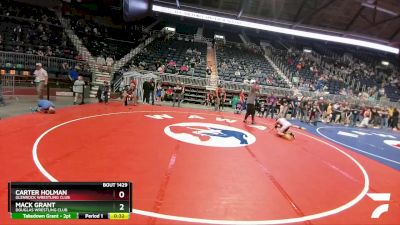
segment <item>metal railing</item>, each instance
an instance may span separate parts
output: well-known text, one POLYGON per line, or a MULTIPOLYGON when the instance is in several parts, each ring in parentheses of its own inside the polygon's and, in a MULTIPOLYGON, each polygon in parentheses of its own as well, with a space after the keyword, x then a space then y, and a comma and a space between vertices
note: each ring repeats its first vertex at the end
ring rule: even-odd
MULTIPOLYGON (((316 92, 292 89, 268 86, 261 85, 260 93, 263 95, 271 94, 272 93, 277 96, 288 96, 292 97, 298 95, 312 99, 316 99, 323 97, 325 101, 336 102, 346 102, 350 104, 370 106, 374 107, 378 105, 382 106, 395 107, 400 108, 400 104, 397 102, 390 102, 389 100, 382 98, 379 100, 371 100, 363 99, 357 96, 340 95, 328 94, 324 92, 316 92)), ((209 82, 209 78, 204 78, 180 75, 142 70, 134 70, 136 71, 127 72, 118 80, 113 84, 114 90, 119 90, 120 83, 128 84, 133 77, 141 76, 145 77, 148 76, 157 77, 158 81, 174 84, 179 81, 188 86, 192 86, 201 88, 205 88, 209 82)), ((226 90, 230 92, 239 92, 240 90, 249 91, 251 85, 237 82, 223 81, 221 83, 226 90)))
MULTIPOLYGON (((127 72, 117 81, 114 83, 120 85, 122 81, 125 84, 129 84, 129 83, 132 78, 133 77, 137 77, 141 75, 144 77, 157 77, 159 81, 164 82, 176 84, 179 81, 186 85, 192 86, 205 87, 206 87, 209 82, 209 78, 203 78, 188 76, 171 74, 167 73, 162 73, 150 71, 140 70, 134 70, 136 71, 127 72)), ((120 86, 114 86, 114 90, 118 90, 120 86)))
MULTIPOLYGON (((152 71, 140 70, 136 70, 127 72, 120 78, 114 82, 113 86, 114 90, 119 90, 121 83, 128 84, 132 78, 132 77, 136 77, 141 75, 146 76, 156 76, 162 82, 172 83, 174 84, 179 81, 184 84, 190 86, 200 87, 204 87, 208 86, 210 82, 210 78, 205 78, 174 74, 166 73, 161 73, 152 71)), ((234 92, 241 91, 239 90, 249 91, 251 85, 237 82, 224 81, 220 83, 222 84, 226 90, 234 92)), ((283 88, 266 86, 262 86, 261 94, 268 94, 273 93, 275 94, 293 96, 294 91, 289 89, 283 88)))
MULTIPOLYGON (((2 100, 2 96, 5 95, 9 95, 14 96, 15 92, 15 76, 9 75, 1 75, 0 78, 1 79, 0 84, 0 97, 2 100)), ((1 104, 1 100, 0 102, 1 104)))
POLYGON ((114 63, 110 75, 111 73, 111 79, 113 79, 113 77, 114 73, 127 63, 134 57, 138 54, 157 37, 159 37, 160 33, 158 32, 153 32, 151 36, 144 41, 145 42, 140 44, 135 48, 133 49, 121 59, 114 63))
POLYGON ((36 63, 42 63, 43 67, 48 68, 59 68, 62 63, 66 63, 70 66, 74 66, 77 64, 88 64, 84 61, 74 60, 70 59, 54 57, 42 56, 31 54, 20 53, 10 52, 0 51, 0 64, 3 65, 10 63, 14 66, 18 64, 20 64, 24 66, 24 67, 31 66, 35 66, 36 63))

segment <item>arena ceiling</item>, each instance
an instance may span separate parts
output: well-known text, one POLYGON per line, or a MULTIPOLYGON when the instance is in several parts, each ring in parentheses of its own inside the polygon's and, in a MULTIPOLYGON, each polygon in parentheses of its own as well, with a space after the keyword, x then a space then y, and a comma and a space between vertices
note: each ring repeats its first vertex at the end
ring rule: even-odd
POLYGON ((229 16, 245 20, 257 20, 267 24, 279 25, 285 27, 331 33, 346 37, 361 37, 384 42, 396 47, 400 47, 400 0, 154 0, 155 4, 161 4, 183 8, 188 10, 205 11, 209 13, 222 13, 229 16))

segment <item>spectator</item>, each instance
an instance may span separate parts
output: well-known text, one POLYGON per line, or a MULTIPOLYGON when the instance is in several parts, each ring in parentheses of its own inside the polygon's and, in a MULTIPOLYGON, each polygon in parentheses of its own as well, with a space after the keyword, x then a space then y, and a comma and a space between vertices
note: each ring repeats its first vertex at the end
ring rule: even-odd
POLYGON ((242 89, 239 94, 239 102, 240 104, 244 104, 245 102, 245 97, 244 90, 242 89))
POLYGON ((219 84, 215 91, 214 98, 214 106, 215 106, 214 110, 216 111, 220 110, 220 107, 222 95, 222 86, 220 85, 219 84))
POLYGON ((180 104, 182 99, 182 95, 184 92, 184 87, 181 83, 179 80, 174 88, 173 99, 173 107, 175 106, 175 102, 178 101, 178 107, 180 107, 180 104))
POLYGON ((207 75, 210 76, 212 72, 211 68, 207 65, 206 72, 207 75))
POLYGON ((37 52, 37 55, 40 56, 44 56, 44 54, 42 50, 40 48, 37 52))
POLYGON ((267 118, 271 112, 271 118, 274 118, 274 112, 276 107, 277 99, 272 92, 271 95, 267 97, 266 101, 265 105, 266 103, 265 111, 266 115, 265 117, 267 118))
POLYGON ((333 108, 332 117, 330 122, 332 123, 333 122, 337 123, 341 118, 339 117, 341 116, 340 109, 340 105, 339 103, 335 103, 333 106, 333 108))
POLYGON ((104 81, 103 85, 99 86, 99 88, 97 92, 97 96, 99 103, 105 102, 105 104, 108 104, 108 95, 110 87, 108 82, 106 81, 104 81))
POLYGON ((132 84, 130 85, 127 85, 124 89, 122 96, 122 101, 124 106, 127 106, 129 100, 133 100, 133 104, 135 107, 136 103, 136 82, 135 85, 132 85, 134 83, 130 83, 132 84))
POLYGON ((176 67, 176 62, 172 60, 170 60, 168 64, 169 67, 176 67))
POLYGON ((228 65, 224 62, 223 61, 221 68, 222 66, 222 68, 224 71, 228 69, 228 65))
POLYGON ((220 99, 219 110, 222 111, 224 110, 224 106, 226 101, 226 92, 225 88, 221 87, 223 86, 221 84, 220 93, 220 99))
POLYGON ((141 61, 139 64, 138 68, 141 70, 145 70, 147 65, 148 64, 144 61, 141 61))
POLYGON ((351 124, 349 125, 354 126, 356 126, 357 121, 359 117, 360 111, 358 106, 356 105, 354 105, 351 110, 352 117, 351 124))
POLYGON ((378 97, 379 99, 384 96, 385 96, 385 91, 384 86, 382 83, 381 87, 378 92, 379 93, 378 97))
POLYGON ((0 79, 0 106, 4 106, 5 104, 4 99, 2 93, 1 89, 2 91, 2 79, 0 79))
POLYGON ((143 84, 143 90, 144 92, 143 101, 149 104, 150 102, 150 97, 151 99, 152 105, 154 105, 154 93, 155 85, 154 80, 152 77, 149 81, 145 81, 143 84))
POLYGON ((399 116, 399 112, 396 107, 395 109, 394 107, 393 111, 392 120, 391 126, 393 130, 397 131, 399 129, 398 126, 399 116))
POLYGON ((279 111, 278 118, 286 118, 286 116, 288 109, 288 101, 287 96, 285 97, 283 97, 279 99, 279 111))
POLYGON ((362 121, 361 122, 359 126, 360 127, 362 127, 367 128, 371 117, 371 113, 370 109, 366 109, 364 112, 362 121))
POLYGON ((68 73, 68 76, 71 81, 74 82, 77 80, 79 75, 76 69, 76 67, 71 67, 68 73))
POLYGON ((160 81, 157 85, 156 90, 156 102, 160 104, 162 99, 162 92, 163 90, 161 86, 161 85, 160 81))
POLYGON ((47 71, 42 68, 42 64, 40 63, 36 63, 36 70, 34 71, 34 75, 35 79, 36 87, 37 94, 39 99, 43 99, 43 91, 46 85, 47 87, 48 83, 48 76, 47 71))
POLYGON ((164 73, 165 71, 165 67, 166 66, 162 65, 156 70, 160 73, 164 73))
POLYGON ((212 105, 213 99, 213 95, 212 91, 210 91, 206 93, 206 96, 204 104, 206 107, 210 107, 212 105))
POLYGON ((235 72, 235 76, 240 76, 241 74, 238 68, 235 72))
POLYGON ((46 56, 50 56, 49 57, 53 55, 53 54, 52 50, 50 46, 47 46, 46 56))
POLYGON ((109 68, 110 67, 114 64, 114 61, 112 57, 108 56, 106 59, 106 64, 109 68))
POLYGON ((98 56, 96 62, 98 66, 104 66, 106 63, 106 61, 104 57, 102 56, 98 56))
POLYGON ((168 87, 168 88, 165 92, 165 96, 164 100, 167 101, 171 101, 173 98, 173 92, 174 92, 172 87, 168 87))
POLYGON ((80 99, 81 97, 81 104, 83 103, 84 95, 83 97, 84 89, 85 81, 84 81, 82 76, 78 76, 78 79, 74 82, 73 91, 75 95, 74 100, 74 105, 76 105, 79 97, 80 99))
POLYGON ((384 107, 384 108, 379 111, 379 112, 381 119, 381 125, 380 123, 381 128, 387 128, 388 126, 388 112, 387 107, 384 107))
POLYGON ((186 74, 188 72, 188 68, 184 63, 180 68, 180 74, 186 74))

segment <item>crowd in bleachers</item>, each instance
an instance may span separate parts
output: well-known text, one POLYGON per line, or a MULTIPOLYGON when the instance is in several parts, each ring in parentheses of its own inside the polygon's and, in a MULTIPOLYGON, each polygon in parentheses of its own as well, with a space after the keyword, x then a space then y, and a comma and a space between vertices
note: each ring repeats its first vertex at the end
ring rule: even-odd
POLYGON ((269 62, 265 58, 262 53, 262 52, 255 49, 249 49, 242 47, 234 46, 230 46, 219 46, 217 50, 218 74, 221 80, 226 81, 239 82, 247 84, 253 81, 259 81, 260 85, 265 85, 279 87, 288 87, 287 83, 278 74, 269 62))
POLYGON ((379 70, 378 59, 373 60, 369 57, 365 57, 357 58, 358 54, 346 57, 345 52, 341 52, 337 49, 331 50, 324 45, 314 44, 312 53, 305 53, 301 44, 288 41, 285 45, 289 49, 281 49, 271 48, 271 52, 274 60, 278 63, 283 64, 286 69, 292 77, 292 81, 301 91, 311 91, 328 92, 332 94, 351 96, 358 96, 365 100, 378 100, 382 97, 386 97, 393 101, 398 101, 400 97, 398 93, 399 87, 397 81, 399 74, 396 70, 391 69, 379 70), (368 62, 362 61, 368 59, 368 62))
POLYGON ((63 32, 63 30, 54 12, 42 7, 28 5, 12 1, 2 1, 0 4, 0 50, 4 51, 8 51, 39 55, 40 56, 49 56, 73 59, 77 57, 77 53, 71 43, 63 32))
POLYGON ((130 25, 115 27, 107 26, 98 22, 97 23, 95 18, 89 19, 83 16, 66 14, 64 16, 69 22, 72 29, 88 49, 93 56, 102 58, 105 60, 112 57, 113 61, 118 60, 135 48, 139 43, 144 41, 147 35, 142 32, 142 26, 138 25, 130 25))
POLYGON ((143 70, 157 71, 161 73, 168 73, 201 77, 206 77, 206 73, 207 69, 206 62, 207 45, 205 43, 195 42, 191 40, 178 40, 173 37, 165 36, 155 40, 134 58, 126 67, 132 67, 143 70))
POLYGON ((330 101, 324 100, 323 98, 315 99, 298 96, 276 96, 272 94, 263 99, 258 98, 256 102, 256 108, 258 116, 262 117, 279 118, 283 117, 286 118, 298 119, 302 122, 309 123, 315 125, 321 122, 329 124, 339 124, 347 126, 369 127, 380 128, 389 128, 398 129, 399 111, 393 107, 370 107, 362 105, 350 104, 346 102, 330 101))
POLYGON ((87 63, 70 60, 73 59, 79 59, 78 53, 73 45, 65 34, 55 13, 48 8, 11 1, 0 1, 0 50, 5 52, 1 58, 0 61, 2 73, 9 73, 17 75, 29 76, 35 69, 35 64, 39 62, 43 64, 49 74, 49 78, 58 78, 68 80, 70 72, 76 70, 89 81, 91 76, 87 63), (17 53, 22 53, 18 55, 7 54, 6 52, 17 53), (56 57, 60 59, 53 58, 49 61, 49 57, 56 57), (27 54, 25 58, 23 54, 27 54))

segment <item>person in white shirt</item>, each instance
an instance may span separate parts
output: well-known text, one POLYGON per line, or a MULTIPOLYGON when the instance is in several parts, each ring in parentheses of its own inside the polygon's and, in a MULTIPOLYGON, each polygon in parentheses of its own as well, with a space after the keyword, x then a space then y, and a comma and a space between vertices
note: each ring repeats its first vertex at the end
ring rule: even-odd
POLYGON ((106 64, 106 61, 104 57, 102 56, 98 56, 97 59, 97 61, 96 61, 99 66, 102 66, 106 64))
POLYGON ((235 71, 235 76, 240 76, 240 71, 238 70, 235 71))
POLYGON ((111 67, 113 65, 114 61, 112 57, 108 56, 106 60, 106 63, 108 67, 111 67))
POLYGON ((43 99, 43 91, 45 87, 48 83, 48 76, 47 71, 42 68, 42 64, 40 63, 36 63, 36 71, 35 69, 34 74, 35 79, 34 81, 36 85, 36 89, 37 93, 39 99, 43 99))
POLYGON ((82 102, 83 104, 83 98, 84 98, 83 94, 84 90, 85 81, 84 81, 82 76, 78 76, 78 80, 77 80, 74 82, 73 91, 75 95, 74 100, 74 105, 77 104, 78 100, 78 98, 81 98, 82 100, 81 104, 82 102))
POLYGON ((278 118, 280 119, 277 119, 274 127, 277 129, 277 133, 279 136, 284 138, 290 140, 294 139, 294 134, 291 132, 289 132, 289 129, 292 127, 300 129, 305 129, 305 128, 295 125, 291 124, 287 119, 283 118, 278 118))

